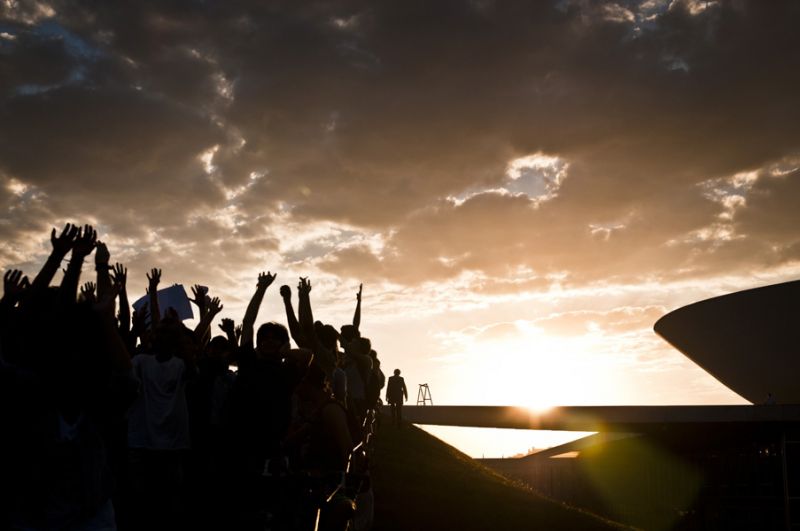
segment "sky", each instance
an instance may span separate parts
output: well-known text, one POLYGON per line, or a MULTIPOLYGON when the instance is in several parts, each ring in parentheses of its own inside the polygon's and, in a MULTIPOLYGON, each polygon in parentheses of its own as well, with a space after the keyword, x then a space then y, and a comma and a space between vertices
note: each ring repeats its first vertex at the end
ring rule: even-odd
MULTIPOLYGON (((255 0, 140 2, 0 0, 0 266, 35 274, 49 252, 48 231, 67 222, 93 223, 115 259, 128 265, 131 299, 143 293, 149 267, 162 267, 164 284, 204 284, 224 302, 223 316, 240 320, 260 270, 278 272, 258 320, 284 319, 277 287, 310 276, 315 317, 340 326, 351 320, 358 284, 364 282, 362 330, 382 358, 384 373, 400 367, 415 403, 418 384, 428 382, 435 404, 559 405, 745 403, 653 333, 652 324, 664 313, 699 299, 799 277, 800 269, 800 67, 800 4, 794 1, 694 0, 503 2, 489 1, 260 2, 255 0)), ((438 435, 473 456, 509 455, 566 441, 570 434, 431 428, 438 435)))

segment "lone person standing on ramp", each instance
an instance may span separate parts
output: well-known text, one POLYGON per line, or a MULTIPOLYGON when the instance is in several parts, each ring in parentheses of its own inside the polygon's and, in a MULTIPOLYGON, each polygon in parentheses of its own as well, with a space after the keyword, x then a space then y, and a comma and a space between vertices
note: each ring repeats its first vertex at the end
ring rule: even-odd
POLYGON ((401 371, 398 369, 394 369, 394 376, 389 377, 386 389, 386 402, 390 405, 393 423, 399 428, 402 420, 402 406, 404 401, 408 399, 407 389, 404 380, 400 375, 401 371))

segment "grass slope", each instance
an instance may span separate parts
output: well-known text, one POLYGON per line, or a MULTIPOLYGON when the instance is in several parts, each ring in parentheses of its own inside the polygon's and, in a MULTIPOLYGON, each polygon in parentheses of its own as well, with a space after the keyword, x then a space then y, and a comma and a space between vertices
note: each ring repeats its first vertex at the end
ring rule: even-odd
POLYGON ((375 496, 375 531, 412 531, 456 529, 460 531, 482 530, 505 531, 540 529, 545 530, 624 529, 619 525, 541 497, 488 469, 457 450, 416 427, 408 426, 398 430, 384 422, 377 434, 372 476, 375 496))

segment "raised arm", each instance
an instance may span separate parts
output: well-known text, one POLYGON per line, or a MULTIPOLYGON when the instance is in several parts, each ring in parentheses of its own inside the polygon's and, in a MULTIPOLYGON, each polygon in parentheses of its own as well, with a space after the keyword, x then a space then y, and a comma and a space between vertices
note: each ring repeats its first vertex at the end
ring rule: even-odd
POLYGON ((63 302, 74 302, 76 297, 82 265, 86 257, 94 250, 96 243, 96 232, 91 225, 85 225, 83 229, 79 229, 78 234, 72 245, 72 252, 70 260, 60 286, 60 296, 63 302))
POLYGON ((357 333, 359 330, 361 319, 361 304, 362 296, 363 284, 359 284, 359 289, 357 293, 357 303, 353 318, 353 325, 357 333))
POLYGON ((289 286, 283 285, 280 289, 280 294, 284 303, 289 330, 291 335, 298 347, 307 348, 311 348, 309 342, 302 332, 298 321, 295 314, 291 299, 291 290, 289 286))
POLYGON ((229 342, 231 347, 234 348, 238 346, 238 337, 236 336, 235 325, 233 320, 229 318, 223 318, 219 327, 225 334, 229 342))
POLYGON ((314 343, 313 339, 316 335, 314 328, 314 320, 310 302, 310 292, 312 287, 310 280, 306 277, 301 277, 298 286, 298 313, 300 328, 303 334, 310 339, 308 340, 314 343))
POLYGON ((132 354, 135 350, 137 338, 141 339, 141 344, 146 345, 148 341, 148 331, 146 323, 149 315, 148 304, 146 301, 137 312, 136 309, 132 316, 132 327, 126 338, 126 345, 132 354))
POLYGON ((130 354, 116 328, 116 324, 114 318, 114 300, 117 295, 119 287, 118 285, 112 285, 102 298, 98 298, 97 302, 93 304, 93 310, 100 316, 102 324, 101 328, 102 332, 101 340, 105 343, 105 350, 108 354, 113 369, 118 370, 126 370, 131 368, 130 354))
POLYGON ((147 290, 150 310, 151 324, 151 330, 154 330, 159 323, 161 318, 157 292, 161 276, 161 270, 153 267, 150 274, 146 274, 148 281, 148 286, 147 290))
POLYGON ((272 274, 268 271, 267 273, 260 273, 258 277, 257 288, 247 307, 245 315, 242 322, 242 334, 240 344, 243 346, 253 346, 254 326, 260 306, 263 300, 264 295, 267 289, 276 278, 276 274, 272 274))
POLYGON ((105 243, 98 241, 96 246, 95 257, 95 268, 97 275, 97 299, 105 299, 105 294, 111 289, 112 285, 109 270, 109 266, 110 254, 105 243))
POLYGON ((80 293, 84 301, 88 302, 93 303, 97 302, 96 289, 96 284, 90 281, 83 284, 80 288, 80 293))
POLYGON ((48 287, 54 276, 60 267, 62 261, 70 250, 80 231, 80 227, 67 223, 61 233, 57 237, 55 228, 52 229, 51 236, 52 251, 50 255, 40 271, 35 278, 31 286, 35 290, 40 290, 48 287))
POLYGON ((118 316, 120 333, 124 336, 129 335, 131 324, 131 319, 130 306, 128 300, 126 287, 127 273, 127 269, 121 263, 116 263, 111 270, 114 284, 119 287, 119 312, 118 316))
POLYGON ((328 377, 331 377, 335 366, 335 353, 328 350, 320 341, 316 333, 310 299, 311 283, 309 279, 301 277, 298 287, 299 309, 298 307, 300 328, 302 335, 315 355, 319 365, 325 372, 328 377))
POLYGON ((24 292, 29 286, 28 276, 24 276, 22 271, 14 269, 6 271, 3 278, 4 290, 2 298, 0 301, 0 307, 4 313, 14 307, 21 297, 24 292))
POLYGON ((218 297, 214 297, 209 300, 205 310, 205 312, 195 330, 195 335, 202 344, 203 339, 209 332, 211 323, 213 319, 223 308, 218 297))
MULTIPOLYGON (((207 289, 205 289, 201 286, 196 284, 191 289, 194 298, 188 299, 198 307, 198 316, 201 321, 208 311, 207 298, 207 289)), ((210 341, 210 326, 206 327, 203 337, 198 336, 198 340, 204 345, 210 341)))

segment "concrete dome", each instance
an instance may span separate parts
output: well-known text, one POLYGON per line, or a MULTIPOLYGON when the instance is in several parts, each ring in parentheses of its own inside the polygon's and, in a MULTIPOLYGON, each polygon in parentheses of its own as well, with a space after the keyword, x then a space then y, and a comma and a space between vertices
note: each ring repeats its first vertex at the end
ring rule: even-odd
POLYGON ((656 333, 732 390, 753 403, 764 403, 770 392, 779 404, 800 404, 800 280, 737 292, 705 300, 674 310, 657 321, 654 327, 656 333))

